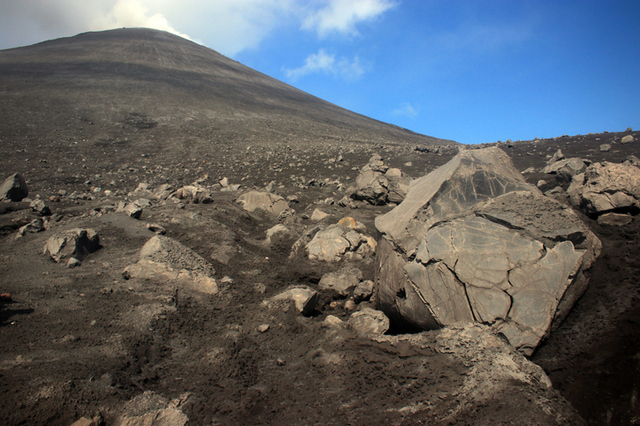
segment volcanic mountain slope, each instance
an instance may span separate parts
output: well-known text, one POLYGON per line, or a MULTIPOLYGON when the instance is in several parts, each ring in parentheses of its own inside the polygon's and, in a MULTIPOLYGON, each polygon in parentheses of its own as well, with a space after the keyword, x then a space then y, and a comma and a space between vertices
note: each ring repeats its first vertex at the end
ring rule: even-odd
POLYGON ((118 29, 104 32, 87 33, 25 47, 0 51, 0 140, 7 151, 26 149, 44 158, 62 152, 75 159, 75 154, 96 151, 115 159, 127 161, 134 153, 185 159, 199 158, 250 145, 298 148, 354 145, 359 144, 423 145, 448 144, 452 142, 421 135, 359 115, 322 100, 240 64, 210 49, 168 33, 147 29, 118 29))

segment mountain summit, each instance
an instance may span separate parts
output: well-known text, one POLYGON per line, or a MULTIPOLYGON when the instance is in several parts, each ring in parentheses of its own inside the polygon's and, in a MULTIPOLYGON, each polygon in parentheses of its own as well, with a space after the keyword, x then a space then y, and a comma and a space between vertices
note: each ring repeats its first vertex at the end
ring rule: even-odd
POLYGON ((45 42, 30 46, 0 51, 0 89, 3 99, 0 109, 0 140, 17 144, 18 149, 36 140, 46 144, 71 142, 85 148, 95 146, 103 148, 128 142, 139 148, 174 155, 187 149, 192 156, 215 150, 218 144, 316 144, 337 143, 344 147, 352 143, 406 144, 423 145, 452 143, 418 134, 356 114, 315 97, 230 59, 210 49, 166 32, 148 29, 134 28, 89 33, 45 42))

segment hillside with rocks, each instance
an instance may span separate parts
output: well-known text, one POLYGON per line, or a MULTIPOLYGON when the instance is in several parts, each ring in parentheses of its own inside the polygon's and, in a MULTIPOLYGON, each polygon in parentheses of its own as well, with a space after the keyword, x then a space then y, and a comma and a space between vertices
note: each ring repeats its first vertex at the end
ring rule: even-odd
POLYGON ((2 142, 0 202, 0 419, 2 424, 121 425, 166 424, 633 424, 640 421, 637 395, 640 378, 638 219, 640 204, 639 134, 635 130, 468 146, 420 135, 349 112, 245 67, 206 48, 160 31, 124 29, 78 36, 0 52, 0 138, 2 142))

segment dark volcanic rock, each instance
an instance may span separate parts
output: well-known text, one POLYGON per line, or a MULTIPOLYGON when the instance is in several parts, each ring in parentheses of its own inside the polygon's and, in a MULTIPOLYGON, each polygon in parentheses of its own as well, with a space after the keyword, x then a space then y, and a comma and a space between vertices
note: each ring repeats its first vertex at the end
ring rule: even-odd
POLYGON ((472 151, 463 151, 444 166, 413 183, 404 202, 394 210, 376 219, 376 226, 384 235, 379 245, 378 262, 377 300, 381 308, 394 320, 424 329, 474 321, 493 325, 508 338, 512 345, 528 355, 533 351, 554 325, 560 323, 586 288, 587 277, 584 273, 594 262, 601 249, 601 243, 570 209, 542 195, 538 189, 524 181, 503 152, 495 147, 472 151))

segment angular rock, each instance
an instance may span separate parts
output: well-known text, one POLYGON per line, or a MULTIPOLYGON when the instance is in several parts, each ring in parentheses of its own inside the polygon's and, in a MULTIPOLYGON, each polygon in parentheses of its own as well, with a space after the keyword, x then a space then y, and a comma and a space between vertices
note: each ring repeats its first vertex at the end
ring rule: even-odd
POLYGON ((308 316, 312 314, 317 304, 318 298, 318 293, 314 290, 305 286, 295 286, 271 298, 271 302, 276 302, 289 301, 293 302, 297 310, 303 315, 308 316))
POLYGON ((278 224, 266 231, 266 243, 269 245, 274 244, 287 239, 291 238, 291 231, 285 226, 281 224, 278 224))
POLYGON ((51 211, 49 207, 45 205, 44 201, 43 201, 39 199, 35 199, 37 200, 33 200, 30 204, 30 208, 35 212, 43 216, 47 216, 51 215, 51 211))
POLYGON ((313 221, 317 222, 321 221, 325 218, 329 216, 330 215, 326 213, 317 208, 316 207, 313 212, 310 219, 313 221))
POLYGON ((379 307, 394 321, 408 326, 429 329, 461 323, 475 322, 493 324, 523 353, 530 354, 553 327, 561 322, 586 288, 587 280, 585 273, 600 253, 601 243, 571 209, 544 196, 536 187, 525 182, 504 153, 497 147, 461 152, 444 166, 413 182, 405 200, 392 211, 376 219, 376 226, 383 235, 378 247, 378 266, 376 298, 379 307))
POLYGON ((349 327, 359 333, 380 335, 386 333, 390 326, 389 318, 381 311, 369 308, 365 308, 352 314, 347 322, 349 327))
POLYGON ((563 174, 570 177, 577 175, 584 172, 590 162, 588 162, 580 158, 572 158, 568 159, 563 159, 555 162, 549 165, 542 169, 541 173, 552 174, 563 174))
POLYGON ((635 139, 633 135, 627 135, 621 138, 621 144, 626 144, 630 143, 635 142, 635 139))
POLYGON ((6 178, 0 187, 0 201, 20 201, 28 196, 28 188, 26 183, 24 179, 21 174, 16 173, 6 178))
POLYGON ((596 216, 610 212, 629 212, 633 214, 640 212, 640 168, 625 163, 621 164, 605 162, 591 164, 583 174, 575 176, 567 191, 574 206, 584 208, 588 215, 596 216))
POLYGON ((134 203, 130 203, 122 201, 120 201, 116 209, 117 212, 124 213, 131 217, 135 219, 140 219, 141 216, 143 212, 143 208, 139 206, 134 203))
POLYGON ((21 237, 27 233, 36 233, 41 232, 45 230, 44 221, 40 218, 38 218, 33 220, 29 223, 19 228, 18 232, 17 237, 21 237))
POLYGON ((146 242, 140 252, 140 258, 138 262, 125 268, 123 274, 127 279, 132 278, 145 279, 162 282, 174 283, 207 294, 218 294, 218 286, 214 277, 215 271, 209 262, 187 247, 166 236, 156 235, 146 242))
POLYGON ((81 261, 91 253, 95 252, 100 248, 99 241, 99 235, 94 229, 82 229, 76 228, 56 234, 49 238, 44 247, 44 255, 49 254, 54 261, 58 263, 73 257, 81 261))
POLYGON ((320 291, 332 291, 341 296, 346 297, 350 295, 361 281, 363 277, 362 273, 358 268, 351 266, 346 266, 337 271, 328 273, 323 276, 318 284, 320 291))
POLYGON ((373 294, 374 290, 374 282, 370 280, 364 280, 357 284, 357 285, 353 292, 353 297, 356 303, 363 301, 369 300, 373 294))
POLYGON ((258 210, 262 210, 277 216, 289 207, 288 204, 284 198, 275 194, 263 191, 251 191, 242 195, 236 200, 246 211, 251 212, 258 210))
POLYGON ((355 190, 350 196, 355 199, 365 201, 371 204, 378 205, 383 205, 389 203, 398 203, 403 200, 409 187, 410 180, 398 168, 390 168, 383 163, 382 159, 378 154, 374 154, 370 159, 368 164, 363 167, 360 174, 356 179, 356 186, 355 190))

